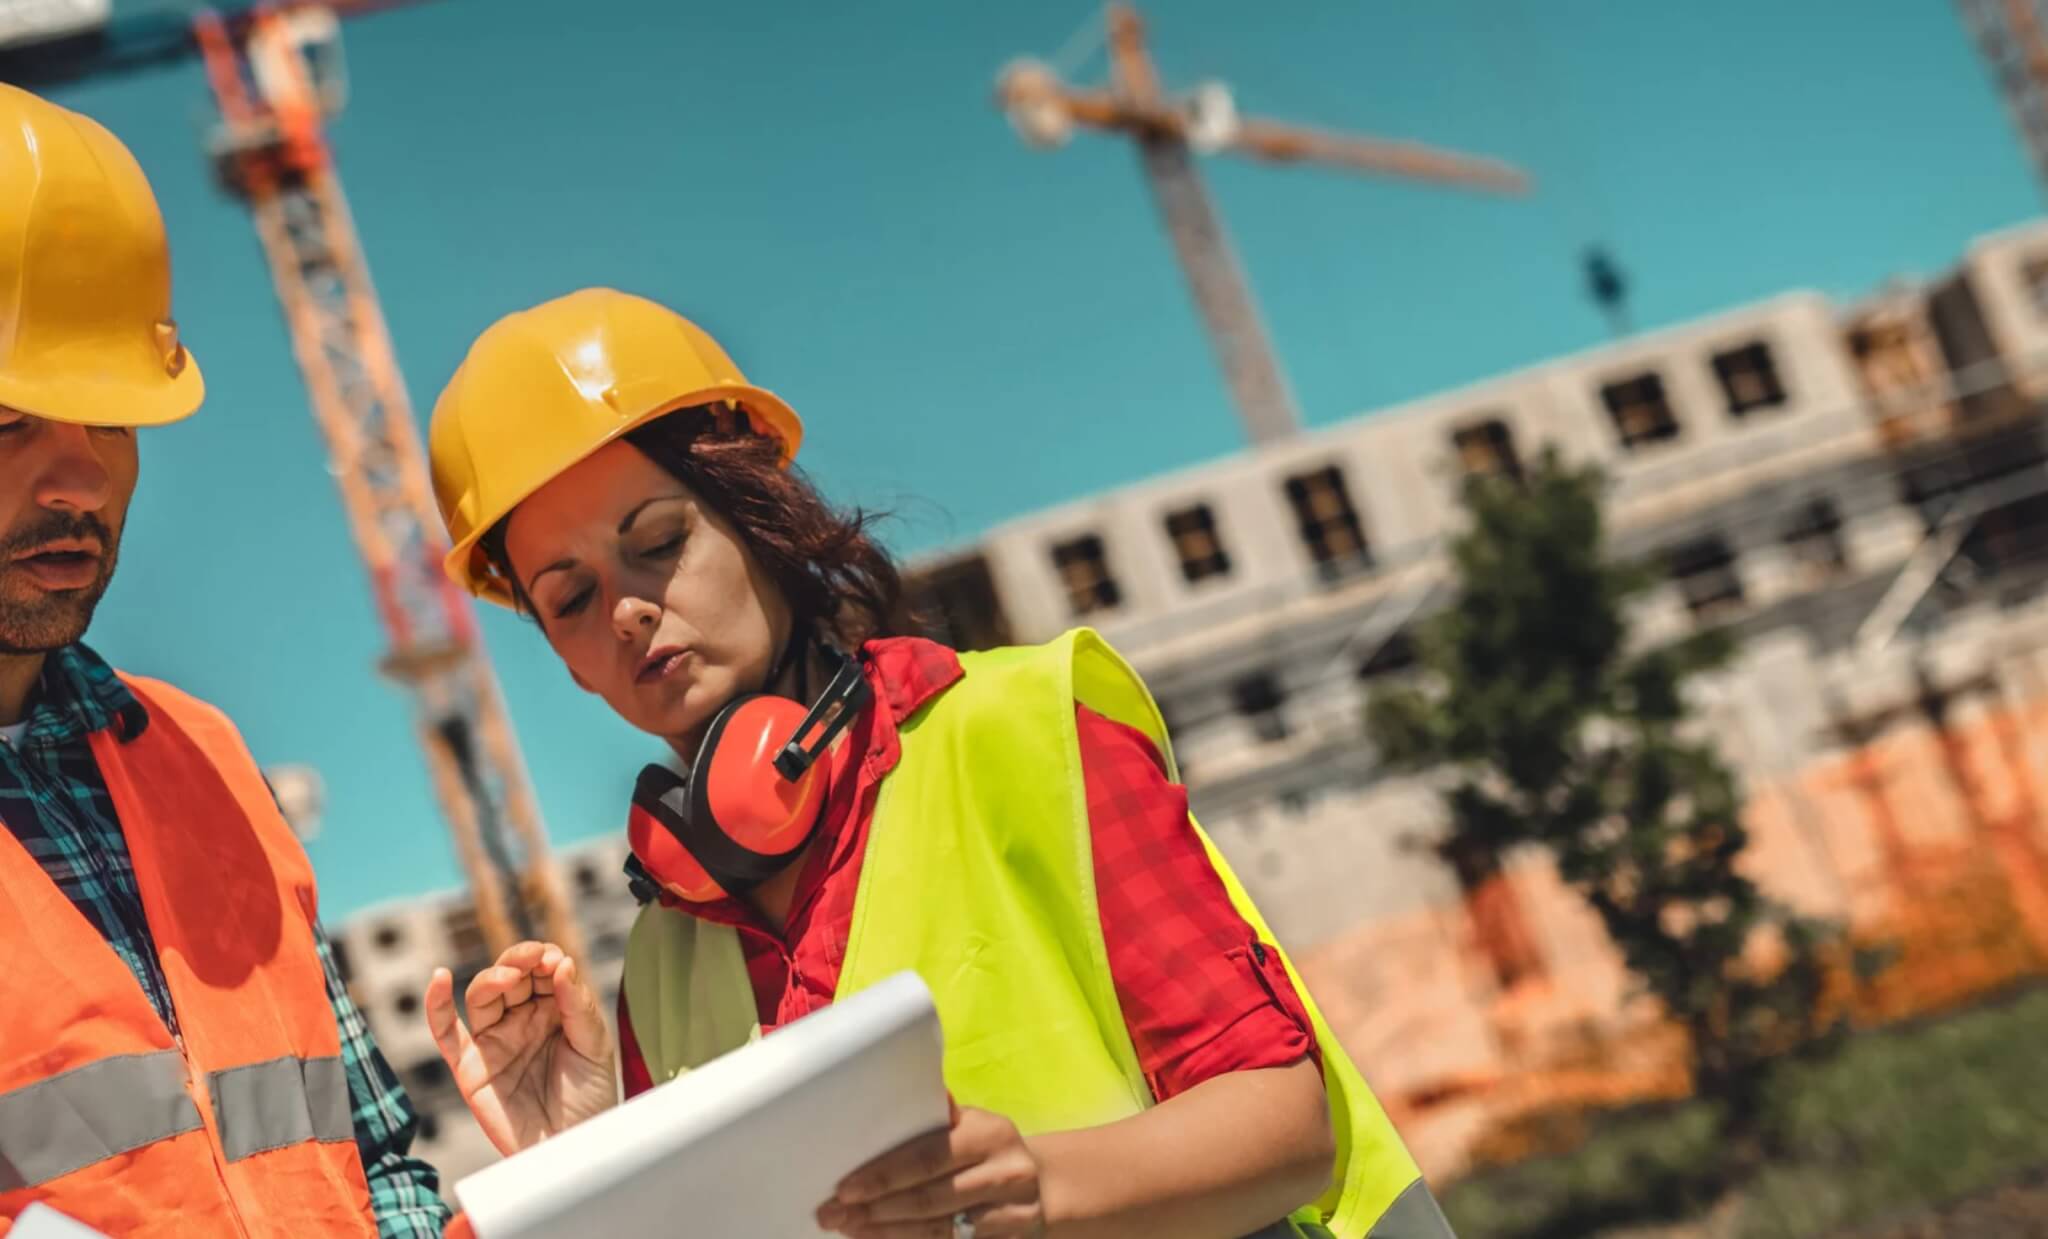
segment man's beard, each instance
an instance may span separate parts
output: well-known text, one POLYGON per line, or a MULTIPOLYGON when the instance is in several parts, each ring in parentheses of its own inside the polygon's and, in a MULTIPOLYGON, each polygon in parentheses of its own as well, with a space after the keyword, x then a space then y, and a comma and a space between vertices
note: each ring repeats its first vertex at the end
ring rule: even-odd
POLYGON ((0 540, 0 655, 29 655, 47 653, 80 640, 87 631, 96 608, 111 582, 118 555, 118 539, 96 515, 53 512, 0 540), (99 575, 92 584, 82 589, 52 592, 31 585, 32 600, 18 601, 6 588, 6 576, 16 572, 15 557, 55 540, 95 538, 102 547, 99 575))

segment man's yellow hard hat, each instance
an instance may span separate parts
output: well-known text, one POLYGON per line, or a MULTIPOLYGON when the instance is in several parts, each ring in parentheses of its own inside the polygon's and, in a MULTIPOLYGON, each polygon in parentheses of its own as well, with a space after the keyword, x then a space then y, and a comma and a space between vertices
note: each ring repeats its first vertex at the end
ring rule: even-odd
POLYGON ((501 319, 480 335, 436 402, 428 435, 435 496, 454 547, 445 560, 449 577, 478 596, 508 607, 515 605, 509 582, 492 568, 477 542, 522 501, 561 473, 628 431, 677 409, 725 402, 745 413, 754 431, 777 440, 785 464, 794 458, 802 439, 802 420, 779 397, 750 383, 714 339, 690 320, 650 300, 607 288, 584 289, 501 319))
POLYGON ((197 410, 205 394, 200 369, 181 344, 172 314, 169 255, 162 218, 148 182, 128 149, 96 122, 14 87, 0 84, 0 405, 55 421, 101 425, 151 426, 179 420, 197 410))

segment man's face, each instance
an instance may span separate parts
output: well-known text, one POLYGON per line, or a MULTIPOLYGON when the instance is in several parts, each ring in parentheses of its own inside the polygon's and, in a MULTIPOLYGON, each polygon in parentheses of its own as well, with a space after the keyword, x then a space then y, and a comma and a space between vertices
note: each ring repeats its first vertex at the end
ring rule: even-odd
POLYGON ((122 427, 89 427, 49 421, 0 405, 0 655, 43 653, 80 640, 113 575, 126 511, 137 479, 139 455, 132 430, 122 427))

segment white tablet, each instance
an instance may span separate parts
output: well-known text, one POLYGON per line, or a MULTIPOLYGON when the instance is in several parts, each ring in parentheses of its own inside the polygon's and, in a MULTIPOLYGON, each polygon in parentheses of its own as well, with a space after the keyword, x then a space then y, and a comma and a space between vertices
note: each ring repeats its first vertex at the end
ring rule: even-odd
POLYGON ((454 1190, 479 1239, 586 1239, 591 1236, 805 1237, 819 1235, 813 1215, 844 1175, 914 1136, 946 1126, 948 1119, 940 1028, 929 990, 914 973, 903 972, 555 1137, 460 1180, 454 1190))
POLYGON ((41 1203, 33 1203, 20 1213, 8 1233, 10 1239, 108 1239, 103 1233, 68 1217, 41 1203))

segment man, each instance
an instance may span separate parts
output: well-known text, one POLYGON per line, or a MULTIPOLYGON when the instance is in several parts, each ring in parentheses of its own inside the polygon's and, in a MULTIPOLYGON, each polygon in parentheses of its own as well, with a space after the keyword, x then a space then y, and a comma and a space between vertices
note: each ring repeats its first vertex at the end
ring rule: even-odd
POLYGON ((203 382, 171 319, 168 257, 159 209, 133 156, 97 123, 0 84, 0 945, 0 1229, 37 1200, 114 1236, 440 1236, 447 1221, 433 1169, 407 1156, 416 1117, 343 986, 317 922, 312 873, 242 741, 224 715, 171 687, 117 673, 80 641, 112 576, 138 469, 137 430, 187 417, 203 399, 203 382))

